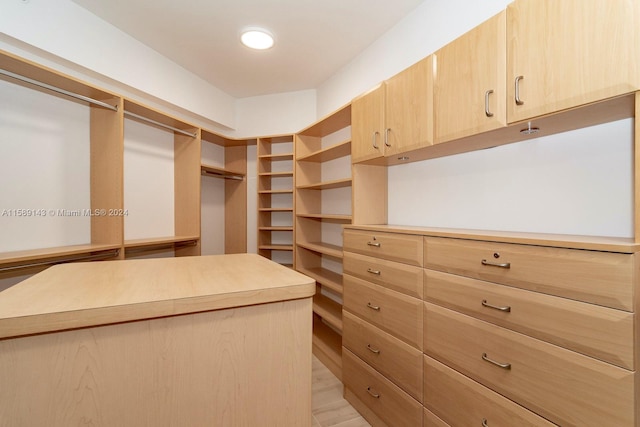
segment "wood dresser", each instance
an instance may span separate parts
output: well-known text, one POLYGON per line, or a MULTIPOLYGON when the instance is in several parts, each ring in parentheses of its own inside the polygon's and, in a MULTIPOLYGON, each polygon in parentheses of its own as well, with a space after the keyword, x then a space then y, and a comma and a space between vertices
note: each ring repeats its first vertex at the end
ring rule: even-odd
POLYGON ((108 426, 255 426, 260 425, 311 426, 312 297, 316 289, 314 280, 254 254, 239 254, 57 265, 0 293, 0 426, 66 426, 77 425, 108 426))
POLYGON ((640 307, 637 254, 640 246, 627 239, 385 226, 350 226, 344 230, 344 297, 343 378, 346 398, 375 426, 584 426, 640 427, 640 379, 636 372, 639 362, 640 326, 635 314, 640 307))

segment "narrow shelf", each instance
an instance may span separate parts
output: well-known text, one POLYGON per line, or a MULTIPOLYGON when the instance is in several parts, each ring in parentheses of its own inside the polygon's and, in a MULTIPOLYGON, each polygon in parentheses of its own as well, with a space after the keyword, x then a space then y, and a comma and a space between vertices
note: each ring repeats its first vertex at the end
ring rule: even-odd
POLYGON ((293 192, 293 190, 264 190, 257 193, 262 194, 292 194, 293 192))
POLYGON ((283 245, 277 244, 273 244, 269 245, 262 245, 257 248, 260 250, 266 250, 285 251, 293 251, 293 245, 287 245, 281 244, 283 245))
POLYGON ((293 212, 293 208, 261 208, 260 207, 259 212, 293 212))
POLYGON ((329 368, 334 375, 340 379, 342 378, 342 336, 321 321, 314 319, 313 326, 313 334, 312 339, 313 353, 323 364, 329 368))
POLYGON ((351 187, 352 183, 352 178, 344 178, 346 179, 341 179, 322 182, 314 184, 303 185, 301 186, 297 186, 297 189, 302 190, 320 190, 351 187))
POLYGON ((293 227, 291 226, 266 226, 264 227, 259 227, 258 230, 261 231, 293 231, 293 227))
POLYGON ((233 179, 240 180, 244 179, 245 175, 244 173, 226 170, 227 169, 201 164, 201 174, 205 176, 218 177, 216 178, 233 179))
POLYGON ((316 252, 338 258, 343 259, 343 247, 335 245, 321 242, 296 242, 297 246, 304 248, 311 251, 316 252))
POLYGON ((46 265, 63 262, 67 262, 84 259, 98 252, 112 251, 117 253, 109 257, 118 256, 117 252, 121 249, 121 245, 117 244, 85 244, 83 245, 76 245, 27 250, 7 252, 0 254, 0 271, 14 270, 20 268, 26 268, 30 266, 46 265))
POLYGON ((324 321, 330 325, 338 331, 342 332, 343 323, 342 318, 342 305, 324 295, 317 293, 313 297, 313 312, 322 317, 324 321))
POLYGON ((126 240, 124 245, 125 249, 134 249, 151 248, 163 246, 179 245, 193 242, 196 243, 199 241, 199 236, 166 236, 168 237, 163 237, 140 239, 136 239, 126 240))
POLYGON ((282 154, 270 154, 257 156, 259 160, 276 161, 289 160, 293 160, 294 154, 292 153, 286 153, 282 154))
POLYGON ((333 160, 350 155, 351 153, 351 140, 347 140, 331 146, 297 158, 298 161, 315 162, 320 163, 329 161, 333 160))
POLYGON ((293 171, 286 171, 284 172, 269 172, 259 173, 258 175, 261 177, 275 177, 273 178, 282 177, 289 177, 293 176, 293 171))
POLYGON ((342 275, 321 267, 311 268, 298 267, 297 270, 302 273, 312 278, 321 285, 326 287, 339 294, 343 293, 342 275))
POLYGON ((295 216, 299 217, 313 219, 324 220, 332 222, 337 222, 350 224, 352 220, 352 215, 332 214, 298 214, 295 216))

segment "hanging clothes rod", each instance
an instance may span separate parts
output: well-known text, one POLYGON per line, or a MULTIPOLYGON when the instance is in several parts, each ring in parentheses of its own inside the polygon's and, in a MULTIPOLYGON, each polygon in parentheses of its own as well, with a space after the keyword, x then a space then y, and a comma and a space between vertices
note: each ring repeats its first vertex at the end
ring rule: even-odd
POLYGON ((148 118, 134 113, 129 112, 125 110, 124 115, 138 119, 158 126, 167 129, 172 130, 178 133, 195 138, 196 138, 197 134, 195 133, 191 133, 181 129, 173 127, 157 121, 148 118))
POLYGON ((217 178, 226 179, 236 180, 240 181, 244 180, 244 177, 237 175, 225 175, 217 173, 204 170, 201 170, 201 175, 217 178))
POLYGON ((196 246, 198 244, 198 240, 187 240, 189 241, 166 243, 162 243, 137 247, 125 248, 125 253, 128 254, 143 252, 160 250, 167 249, 180 249, 180 248, 196 246))
POLYGON ((35 80, 26 77, 4 70, 0 69, 0 74, 39 87, 77 99, 93 104, 115 111, 117 111, 117 107, 95 99, 64 90, 48 84, 35 80))
POLYGON ((4 272, 42 266, 59 264, 72 262, 79 261, 83 261, 103 259, 116 257, 120 254, 120 249, 109 250, 110 253, 103 253, 91 255, 83 256, 71 257, 57 260, 45 261, 34 263, 5 267, 0 267, 0 272, 4 272))

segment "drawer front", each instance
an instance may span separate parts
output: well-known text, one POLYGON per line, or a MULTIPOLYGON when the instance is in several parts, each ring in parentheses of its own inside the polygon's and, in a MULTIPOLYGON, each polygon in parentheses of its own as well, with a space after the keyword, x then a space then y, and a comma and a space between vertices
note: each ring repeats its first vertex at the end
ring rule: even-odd
POLYGON ((349 389, 374 413, 390 426, 402 426, 413 427, 422 425, 422 405, 365 363, 347 349, 343 349, 343 380, 345 387, 349 389))
POLYGON ((431 237, 426 237, 425 242, 425 267, 431 269, 541 292, 628 311, 633 311, 633 256, 628 254, 611 253, 502 243, 431 237))
POLYGON ((553 422, 565 426, 634 426, 634 373, 626 370, 485 322, 429 303, 425 303, 425 353, 434 358, 553 422))
POLYGON ((446 423, 436 416, 431 412, 425 408, 423 414, 423 427, 450 427, 450 425, 446 423))
POLYGON ((422 299, 423 295, 423 269, 419 267, 348 252, 344 252, 343 269, 344 273, 369 281, 388 288, 417 298, 422 299))
POLYGON ((630 370, 634 369, 633 335, 634 331, 634 315, 628 312, 491 283, 431 270, 425 270, 425 300, 481 319, 561 346, 605 361, 630 370))
POLYGON ((343 250, 413 265, 418 266, 423 266, 423 240, 422 236, 398 234, 382 232, 370 232, 366 231, 345 229, 343 236, 343 250))
POLYGON ((342 345, 347 348, 417 400, 422 402, 422 352, 350 313, 345 311, 343 315, 343 330, 342 345))
POLYGON ((343 308, 416 348, 422 351, 422 328, 423 322, 422 301, 345 274, 343 278, 344 289, 343 294, 343 308))
POLYGON ((454 426, 482 426, 484 421, 487 426, 512 426, 525 427, 552 426, 555 425, 510 400, 494 392, 452 369, 427 356, 424 356, 424 373, 425 407, 431 411, 448 424, 454 426))

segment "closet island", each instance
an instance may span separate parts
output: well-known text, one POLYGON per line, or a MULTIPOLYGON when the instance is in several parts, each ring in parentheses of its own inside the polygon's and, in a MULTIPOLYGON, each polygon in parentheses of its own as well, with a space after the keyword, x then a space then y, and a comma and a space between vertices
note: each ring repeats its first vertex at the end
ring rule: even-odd
POLYGON ((309 426, 311 422, 312 299, 316 285, 312 279, 254 254, 223 255, 65 264, 54 266, 2 292, 0 304, 0 426, 34 425, 65 426, 82 424, 100 426, 183 425, 284 425, 309 426))

